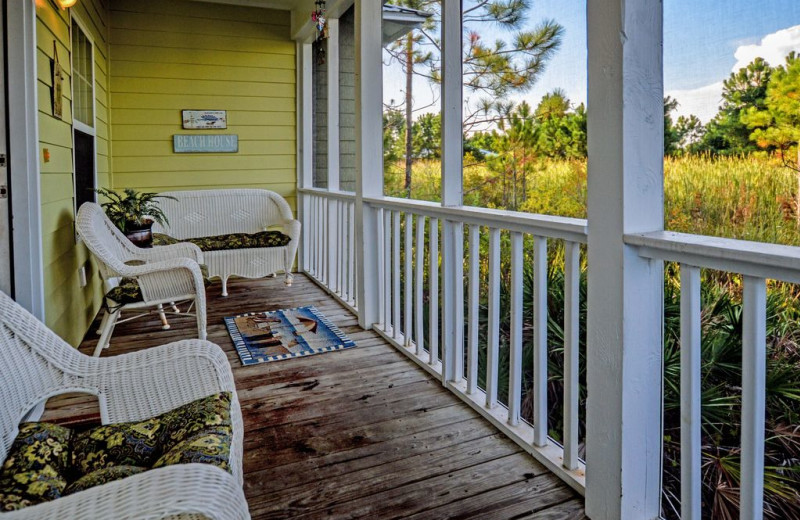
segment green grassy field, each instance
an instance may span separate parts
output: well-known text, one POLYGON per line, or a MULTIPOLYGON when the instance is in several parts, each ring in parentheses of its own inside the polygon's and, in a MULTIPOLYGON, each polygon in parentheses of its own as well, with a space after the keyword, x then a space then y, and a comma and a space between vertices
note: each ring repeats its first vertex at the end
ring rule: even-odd
MULTIPOLYGON (((691 156, 665 159, 665 228, 674 231, 793 245, 800 245, 800 228, 797 224, 794 197, 797 188, 796 173, 780 165, 779 161, 757 156, 712 158, 691 156)), ((528 174, 525 200, 519 203, 520 211, 583 218, 587 217, 586 161, 542 160, 533 165, 533 171, 528 174)), ((483 165, 467 165, 464 172, 465 204, 502 209, 502 183, 499 175, 483 165)), ((412 180, 412 197, 425 200, 438 200, 441 186, 439 161, 417 161, 414 166, 412 180)), ((402 196, 403 164, 390 164, 386 173, 386 194, 402 196)))

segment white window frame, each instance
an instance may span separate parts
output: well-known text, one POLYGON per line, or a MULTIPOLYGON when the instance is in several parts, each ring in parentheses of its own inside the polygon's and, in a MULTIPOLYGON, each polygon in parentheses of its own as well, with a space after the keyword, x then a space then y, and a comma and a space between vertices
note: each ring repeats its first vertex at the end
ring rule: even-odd
MULTIPOLYGON (((72 99, 71 102, 72 136, 73 151, 72 155, 73 161, 73 192, 77 185, 76 178, 76 172, 75 153, 74 149, 75 143, 74 132, 77 130, 88 135, 92 136, 94 157, 93 166, 93 185, 98 188, 97 161, 97 137, 96 133, 97 121, 96 100, 95 53, 96 44, 89 30, 88 32, 87 26, 75 12, 71 9, 70 38, 70 79, 72 99), (84 35, 91 46, 90 58, 92 102, 92 127, 86 124, 77 120, 75 116, 74 106, 75 104, 75 81, 74 83, 75 72, 73 59, 74 53, 74 49, 72 49, 73 35, 73 25, 77 25, 84 35)), ((74 192, 74 212, 77 216, 77 193, 74 192)), ((97 198, 95 193, 94 200, 97 198)))

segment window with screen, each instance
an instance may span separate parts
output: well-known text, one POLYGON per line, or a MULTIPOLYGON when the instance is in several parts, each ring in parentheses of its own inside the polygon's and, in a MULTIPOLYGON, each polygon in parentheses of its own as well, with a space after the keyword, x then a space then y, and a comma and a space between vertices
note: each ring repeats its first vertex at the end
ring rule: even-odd
POLYGON ((73 143, 75 179, 75 198, 76 208, 88 201, 95 201, 95 143, 94 98, 93 44, 77 22, 73 20, 72 25, 72 83, 73 143))

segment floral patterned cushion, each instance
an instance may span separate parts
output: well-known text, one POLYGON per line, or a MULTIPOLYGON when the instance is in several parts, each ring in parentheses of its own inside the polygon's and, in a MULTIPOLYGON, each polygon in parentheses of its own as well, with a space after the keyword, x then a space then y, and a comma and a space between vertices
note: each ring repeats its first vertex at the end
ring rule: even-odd
POLYGON ((135 466, 150 467, 161 453, 159 440, 163 431, 163 424, 159 418, 153 418, 145 421, 133 423, 119 423, 100 426, 75 434, 72 449, 72 465, 80 476, 84 476, 101 469, 117 466, 135 466))
POLYGON ((18 435, 12 444, 7 457, 0 470, 0 511, 8 511, 60 497, 67 485, 67 481, 64 477, 69 460, 69 446, 71 430, 57 425, 45 423, 22 423, 18 435))
POLYGON ((152 467, 156 468, 169 465, 189 463, 202 463, 211 464, 230 472, 230 451, 232 430, 230 426, 222 426, 215 428, 205 429, 178 443, 158 459, 152 467))
POLYGON ((125 465, 118 465, 96 470, 82 477, 68 485, 63 494, 64 496, 87 489, 92 487, 128 477, 147 470, 148 468, 144 467, 125 465))
MULTIPOLYGON (((138 282, 133 278, 122 278, 118 286, 106 293, 106 298, 119 305, 124 305, 143 301, 142 293, 138 282)), ((204 285, 207 287, 211 282, 207 265, 200 263, 200 267, 204 280, 204 285)))
MULTIPOLYGON (((254 248, 281 247, 286 245, 290 242, 291 238, 279 231, 272 230, 254 233, 250 234, 246 233, 236 233, 213 236, 185 239, 184 241, 192 243, 198 246, 203 252, 211 251, 254 248)), ((164 234, 154 233, 153 246, 174 244, 183 241, 164 234)))
POLYGON ((0 471, 0 512, 20 509, 142 472, 148 469, 170 465, 196 462, 212 464, 230 472, 230 447, 232 436, 231 408, 232 394, 225 392, 205 397, 148 420, 130 423, 119 423, 99 426, 80 432, 49 423, 23 423, 0 471))
POLYGON ((197 434, 206 431, 216 431, 227 426, 229 430, 232 424, 230 412, 232 395, 230 392, 221 392, 190 403, 160 416, 165 426, 161 442, 164 454, 183 441, 193 437, 197 434))

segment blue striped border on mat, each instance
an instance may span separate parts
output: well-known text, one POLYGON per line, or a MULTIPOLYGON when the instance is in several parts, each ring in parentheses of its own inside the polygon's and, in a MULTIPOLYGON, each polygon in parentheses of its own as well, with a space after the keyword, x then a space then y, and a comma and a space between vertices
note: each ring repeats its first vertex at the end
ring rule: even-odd
POLYGON ((255 312, 242 314, 228 317, 224 317, 224 321, 243 365, 250 365, 293 358, 346 349, 358 346, 342 332, 323 314, 313 306, 307 306, 290 309, 283 309, 275 311, 255 312), (293 353, 270 356, 253 353, 246 344, 235 322, 236 318, 251 316, 268 316, 278 313, 298 310, 307 310, 316 317, 319 322, 338 338, 339 343, 330 346, 293 353))

